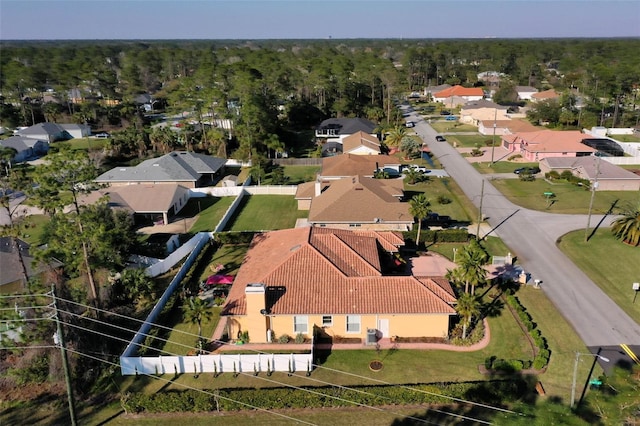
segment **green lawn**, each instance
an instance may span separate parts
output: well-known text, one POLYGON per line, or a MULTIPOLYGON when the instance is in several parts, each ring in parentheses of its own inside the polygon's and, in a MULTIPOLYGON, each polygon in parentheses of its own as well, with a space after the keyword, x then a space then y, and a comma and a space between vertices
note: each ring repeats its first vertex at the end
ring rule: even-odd
MULTIPOLYGON (((317 174, 321 171, 321 166, 317 165, 308 166, 302 165, 283 165, 284 174, 287 179, 286 185, 296 185, 305 182, 315 181, 317 174)), ((271 184, 271 173, 269 173, 261 183, 267 185, 271 184)))
MULTIPOLYGON (((173 321, 165 325, 172 328, 166 342, 162 348, 161 354, 166 355, 185 355, 191 350, 195 349, 198 336, 198 327, 196 323, 184 322, 181 311, 178 311, 174 314, 173 321)), ((212 315, 210 320, 203 319, 202 324, 202 336, 207 339, 211 337, 219 320, 220 316, 221 307, 212 307, 208 309, 212 315)))
POLYGON ((491 136, 479 135, 447 135, 446 138, 452 145, 455 141, 455 147, 475 148, 478 143, 483 148, 487 146, 487 141, 491 142, 491 136))
POLYGON ((228 275, 236 275, 247 251, 249 246, 246 244, 234 244, 236 245, 226 244, 219 248, 212 257, 202 272, 199 281, 203 281, 215 272, 211 269, 221 264, 224 265, 224 269, 220 273, 228 275))
POLYGON ((192 217, 197 214, 199 217, 189 232, 195 234, 195 233, 205 231, 213 231, 216 226, 220 221, 229 207, 236 197, 205 197, 203 198, 191 198, 186 207, 179 213, 183 216, 192 217))
POLYGON ((22 236, 25 242, 30 243, 28 244, 36 246, 46 243, 42 239, 45 225, 50 221, 49 216, 45 215, 30 215, 27 219, 28 227, 24 231, 22 236))
POLYGON ((513 173, 514 170, 521 167, 537 167, 538 163, 513 162, 504 160, 502 161, 495 161, 492 167, 490 162, 472 163, 472 166, 481 173, 487 174, 502 173, 513 173))
POLYGON ((107 143, 107 139, 88 138, 77 138, 66 141, 60 142, 56 142, 55 145, 60 148, 64 146, 70 147, 73 150, 101 150, 105 147, 107 143))
POLYGON ((465 124, 461 124, 455 121, 445 121, 443 117, 443 119, 439 121, 434 121, 430 124, 433 129, 440 133, 445 133, 468 132, 473 132, 477 133, 478 129, 474 126, 465 124))
POLYGON ((639 137, 635 135, 612 135, 611 137, 616 140, 622 142, 640 142, 640 137, 639 137))
POLYGON ((405 183, 405 195, 407 200, 420 193, 425 193, 431 204, 431 210, 440 215, 449 216, 453 219, 462 222, 471 222, 477 213, 475 208, 468 200, 453 180, 446 178, 430 178, 429 180, 411 185, 405 183), (444 196, 452 201, 447 204, 438 204, 438 196, 444 196))
MULTIPOLYGON (((537 178, 534 182, 524 182, 517 179, 499 179, 491 181, 493 185, 512 202, 525 208, 564 214, 588 214, 591 192, 581 187, 566 183, 551 183, 541 178, 537 178), (555 196, 554 202, 549 208, 543 192, 553 192, 555 196)), ((636 205, 639 198, 637 191, 597 191, 594 197, 592 214, 604 214, 615 204, 618 209, 630 205, 636 205)), ((619 212, 615 208, 614 213, 619 212)))
POLYGON ((585 231, 576 231, 563 236, 558 247, 583 271, 619 306, 632 318, 640 324, 640 299, 633 303, 632 283, 640 281, 640 257, 640 248, 624 244, 614 238, 609 228, 597 230, 595 234, 585 243, 585 231))
POLYGON ((258 195, 256 196, 245 196, 238 210, 239 211, 227 226, 225 230, 232 231, 254 231, 271 230, 291 228, 295 226, 296 219, 307 217, 309 211, 299 211, 297 208, 297 202, 293 196, 273 195, 258 195))

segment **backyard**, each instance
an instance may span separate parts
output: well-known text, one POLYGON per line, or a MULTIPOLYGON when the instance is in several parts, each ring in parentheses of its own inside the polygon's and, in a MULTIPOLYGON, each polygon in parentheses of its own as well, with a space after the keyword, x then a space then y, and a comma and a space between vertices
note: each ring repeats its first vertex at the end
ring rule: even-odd
POLYGON ((297 202, 293 196, 275 195, 258 195, 256 196, 245 196, 238 208, 238 211, 227 225, 225 231, 254 231, 271 230, 291 228, 295 227, 297 218, 306 218, 308 215, 308 211, 299 211, 297 208, 297 202))

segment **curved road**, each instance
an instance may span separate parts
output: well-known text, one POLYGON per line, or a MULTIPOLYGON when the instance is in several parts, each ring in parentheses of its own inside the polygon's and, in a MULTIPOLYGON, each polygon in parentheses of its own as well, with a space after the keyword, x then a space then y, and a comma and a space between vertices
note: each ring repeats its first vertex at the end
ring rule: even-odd
MULTIPOLYGON (((576 331, 585 344, 597 352, 599 348, 617 346, 623 343, 629 345, 640 345, 640 326, 623 311, 556 247, 556 240, 569 231, 586 228, 587 215, 561 215, 528 210, 511 203, 491 183, 487 176, 480 173, 448 143, 435 141, 436 132, 428 124, 412 113, 409 118, 417 124, 414 129, 440 161, 442 165, 472 202, 479 208, 484 179, 484 190, 482 212, 495 233, 514 251, 525 270, 531 274, 533 279, 541 280, 543 290, 576 331)), ((593 214, 590 223, 590 230, 598 225, 609 226, 612 218, 593 214)))

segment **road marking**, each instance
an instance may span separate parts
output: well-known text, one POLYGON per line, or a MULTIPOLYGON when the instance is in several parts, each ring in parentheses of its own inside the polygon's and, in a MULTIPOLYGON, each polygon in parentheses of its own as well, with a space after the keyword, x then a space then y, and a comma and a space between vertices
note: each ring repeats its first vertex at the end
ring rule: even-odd
POLYGON ((636 354, 625 344, 620 344, 620 346, 627 354, 636 364, 640 365, 640 360, 636 354))

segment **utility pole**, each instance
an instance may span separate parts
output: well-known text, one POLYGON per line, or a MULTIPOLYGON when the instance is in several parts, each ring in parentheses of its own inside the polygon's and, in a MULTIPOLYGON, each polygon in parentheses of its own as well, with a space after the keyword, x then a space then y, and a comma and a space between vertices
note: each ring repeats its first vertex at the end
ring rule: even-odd
POLYGON ((482 182, 480 198, 479 212, 478 219, 476 236, 476 240, 480 240, 480 225, 482 221, 482 210, 483 200, 484 186, 485 182, 483 177, 482 182))
POLYGON ((598 177, 599 173, 600 157, 596 155, 596 171, 593 186, 591 189, 591 195, 588 213, 587 226, 585 230, 585 242, 588 242, 590 222, 595 193, 598 187, 598 177))
POLYGON ((53 298, 53 306, 56 324, 57 326, 57 342, 60 346, 64 373, 68 398, 69 411, 71 424, 73 426, 77 426, 75 404, 72 386, 71 385, 71 380, 65 343, 64 336, 61 323, 59 319, 55 290, 55 284, 52 284, 52 289, 51 293, 53 298))

